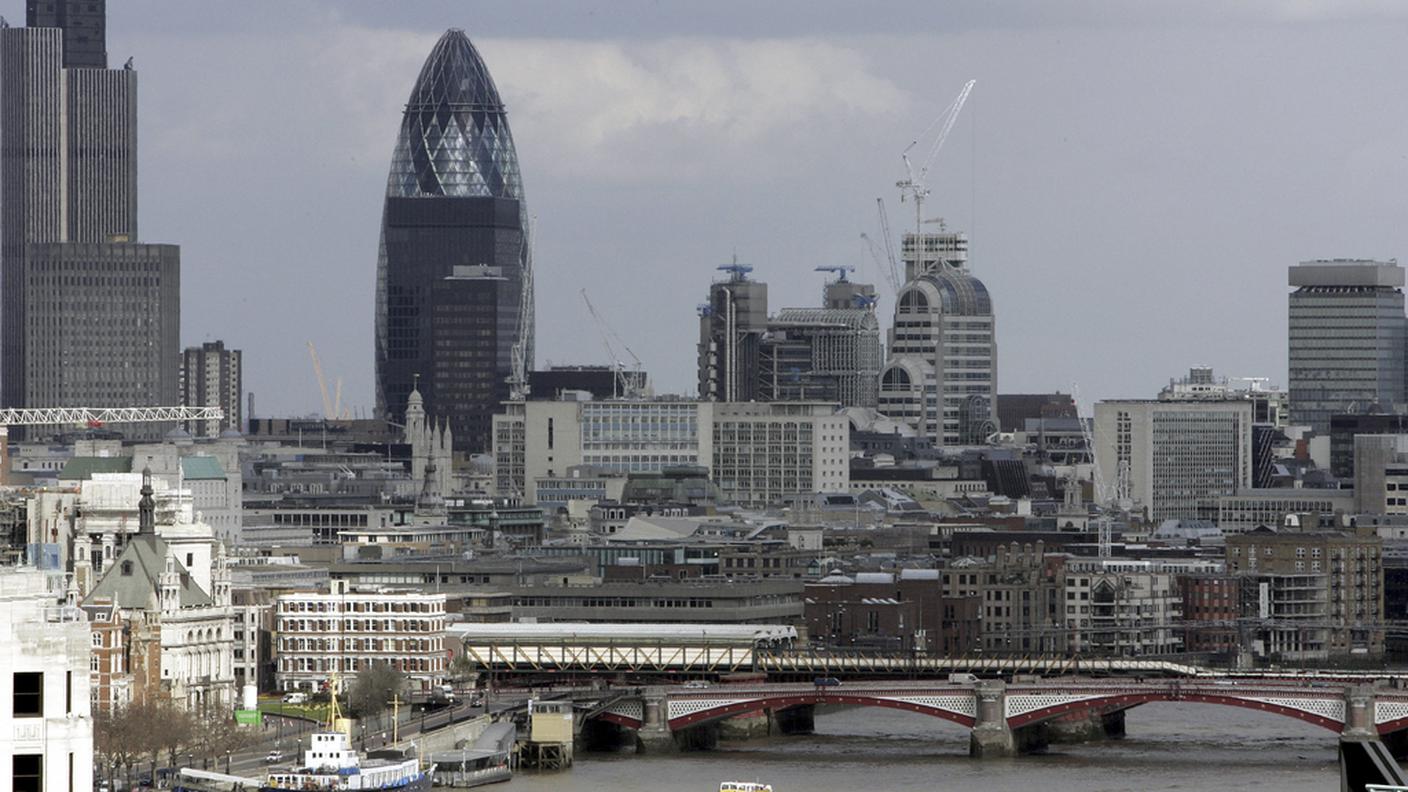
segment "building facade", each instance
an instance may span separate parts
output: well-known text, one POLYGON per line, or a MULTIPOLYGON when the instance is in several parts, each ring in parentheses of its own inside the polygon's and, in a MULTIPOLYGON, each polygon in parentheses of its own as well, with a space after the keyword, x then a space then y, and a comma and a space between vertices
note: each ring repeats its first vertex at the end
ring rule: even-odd
POLYGON ((997 429, 997 355, 994 311, 987 287, 967 269, 967 236, 954 233, 905 233, 901 251, 906 270, 906 282, 897 297, 894 320, 889 337, 889 360, 882 374, 878 399, 880 413, 911 425, 919 435, 931 439, 936 446, 978 445, 997 429))
POLYGON ((829 403, 733 403, 658 399, 654 400, 572 401, 531 401, 510 403, 494 420, 494 452, 499 495, 532 498, 532 482, 560 477, 570 468, 587 464, 605 473, 659 473, 669 468, 706 466, 725 499, 753 505, 799 493, 845 491, 849 486, 849 421, 829 403))
POLYGON ((212 341, 197 347, 187 347, 182 354, 179 383, 182 404, 186 406, 219 406, 223 416, 219 421, 207 421, 187 428, 193 435, 213 437, 228 429, 243 430, 242 387, 242 351, 226 348, 223 341, 212 341))
POLYGON ((1119 500, 1129 500, 1152 521, 1198 518, 1200 504, 1249 489, 1252 481, 1252 403, 1244 400, 1207 402, 1137 400, 1099 401, 1095 406, 1093 432, 1096 460, 1119 500))
POLYGON ((355 591, 344 582, 334 580, 332 591, 324 593, 294 593, 278 596, 275 606, 277 689, 317 691, 334 673, 350 680, 359 670, 384 662, 407 677, 414 689, 425 691, 444 681, 448 670, 445 637, 445 595, 405 591, 355 591))
POLYGON ((1177 653, 1183 649, 1183 636, 1176 623, 1182 619, 1182 601, 1176 575, 1152 562, 1120 559, 1069 559, 1066 564, 1066 619, 1070 632, 1070 652, 1107 656, 1139 656, 1177 653))
POLYGON ((700 336, 698 347, 698 376, 699 398, 704 401, 750 401, 758 398, 762 340, 768 329, 767 284, 746 277, 753 267, 735 263, 718 268, 729 273, 727 279, 711 283, 708 300, 699 310, 700 336))
POLYGON ((0 788, 22 792, 70 792, 93 789, 94 729, 90 706, 90 632, 82 611, 66 599, 61 576, 52 577, 31 567, 0 570, 0 703, 0 764, 5 773, 0 788))
POLYGON ((28 27, 0 29, 0 214, 0 284, 5 298, 0 340, 4 363, 0 399, 5 406, 144 406, 176 403, 179 309, 179 255, 173 246, 137 244, 137 75, 130 64, 120 69, 106 69, 105 2, 29 2, 28 27))
POLYGON ((533 305, 528 220, 518 162, 504 106, 484 61, 463 31, 451 29, 442 36, 424 64, 406 106, 392 158, 387 186, 377 270, 375 352, 378 413, 399 423, 417 378, 427 412, 447 419, 456 438, 471 454, 489 450, 491 418, 500 402, 509 396, 509 378, 525 377, 533 362, 533 305))
POLYGON ((1405 345, 1408 341, 1408 323, 1405 319, 1404 271, 1397 263, 1366 260, 1316 260, 1289 267, 1289 284, 1294 290, 1289 297, 1289 392, 1292 423, 1311 426, 1317 434, 1328 435, 1333 414, 1394 410, 1405 402, 1405 345))
POLYGON ((1377 535, 1342 532, 1282 532, 1258 531, 1227 538, 1227 570, 1254 578, 1253 585, 1243 587, 1260 598, 1256 612, 1266 653, 1297 659, 1314 659, 1358 653, 1380 655, 1384 647, 1383 542, 1377 535))
MULTIPOLYGON (((180 404, 178 369, 180 358, 180 250, 176 245, 125 243, 46 243, 28 245, 25 261, 24 322, 26 404, 41 406, 159 406, 180 404)), ((161 430, 145 426, 145 435, 161 430)))

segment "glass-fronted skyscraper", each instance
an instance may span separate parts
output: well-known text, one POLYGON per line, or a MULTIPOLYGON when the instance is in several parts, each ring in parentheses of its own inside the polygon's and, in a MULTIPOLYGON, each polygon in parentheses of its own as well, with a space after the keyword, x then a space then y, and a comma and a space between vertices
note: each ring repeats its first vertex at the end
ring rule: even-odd
POLYGON ((1289 296, 1288 378, 1291 422, 1311 426, 1318 435, 1328 435, 1333 414, 1392 412, 1403 408, 1405 400, 1405 344, 1408 340, 1408 322, 1405 318, 1404 271, 1397 263, 1362 260, 1309 261, 1289 268, 1289 285, 1295 289, 1289 296))
POLYGON ((378 412, 399 423, 416 380, 428 415, 448 420, 461 451, 489 451, 491 419, 499 403, 509 396, 509 378, 531 369, 533 358, 533 300, 527 217, 517 158, 503 103, 482 58, 463 31, 451 29, 440 38, 423 67, 407 102, 390 166, 377 271, 375 350, 378 412))

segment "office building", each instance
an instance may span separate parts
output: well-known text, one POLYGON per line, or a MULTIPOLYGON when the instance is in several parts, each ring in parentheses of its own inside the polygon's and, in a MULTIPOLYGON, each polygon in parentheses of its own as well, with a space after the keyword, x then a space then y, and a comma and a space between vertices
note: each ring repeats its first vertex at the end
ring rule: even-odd
POLYGON ((1292 514, 1332 515, 1336 513, 1348 513, 1355 510, 1355 492, 1346 489, 1279 488, 1252 488, 1240 490, 1235 494, 1217 497, 1215 522, 1224 535, 1247 533, 1262 528, 1276 529, 1283 524, 1286 517, 1292 514))
POLYGON ((1136 560, 1072 558, 1067 560, 1065 571, 1066 624, 1070 631, 1069 650, 1076 653, 1106 656, 1134 656, 1177 653, 1183 646, 1183 637, 1176 624, 1182 617, 1182 598, 1175 573, 1156 562, 1136 560))
POLYGON ((377 590, 373 591, 354 590, 344 581, 334 581, 330 593, 292 593, 278 596, 275 606, 277 689, 317 691, 334 673, 348 679, 377 663, 385 663, 406 676, 415 690, 426 691, 445 680, 448 662, 445 641, 445 595, 410 591, 377 590))
POLYGON ((518 162, 504 105, 482 58, 463 31, 451 29, 440 38, 423 66, 406 105, 390 165, 378 259, 375 305, 375 353, 378 414, 403 424, 403 410, 417 381, 427 414, 446 419, 459 445, 471 454, 489 450, 492 414, 510 394, 509 378, 525 378, 533 360, 533 305, 528 220, 518 162))
POLYGON ((1200 504, 1250 488, 1252 479, 1252 405, 1250 401, 1185 401, 1113 400, 1095 404, 1093 432, 1096 460, 1119 499, 1132 501, 1133 507, 1154 521, 1198 518, 1200 504))
POLYGON ((28 2, 27 28, 0 28, 0 286, 4 294, 0 346, 4 361, 0 400, 6 406, 144 406, 176 404, 179 357, 179 254, 175 246, 138 244, 137 201, 137 74, 130 63, 119 69, 106 69, 104 2, 28 2))
POLYGON ((1371 412, 1393 412, 1405 402, 1405 332, 1404 271, 1396 262, 1337 260, 1308 261, 1289 268, 1289 285, 1295 289, 1289 296, 1289 388, 1291 423, 1310 426, 1319 435, 1329 434, 1332 415, 1371 412))
POLYGON ((90 700, 90 630, 81 610, 68 601, 61 575, 50 575, 33 568, 0 569, 0 672, 0 766, 5 769, 0 788, 17 792, 70 792, 93 789, 94 731, 90 700))
POLYGON ((767 284, 747 278, 752 266, 737 264, 736 259, 733 264, 719 267, 730 274, 726 279, 711 284, 707 303, 699 307, 700 338, 698 349, 698 376, 699 398, 704 401, 730 402, 751 401, 759 398, 758 391, 762 340, 768 329, 767 284))
POLYGON ((186 348, 183 353, 180 374, 181 403, 186 406, 216 406, 221 408, 223 417, 218 421, 206 421, 197 426, 188 427, 188 431, 197 436, 213 437, 228 429, 241 430, 243 426, 242 413, 242 351, 226 348, 222 340, 186 348))
MULTIPOLYGON (((128 243, 45 243, 29 245, 23 266, 26 274, 23 293, 26 404, 48 406, 119 406, 174 405, 179 403, 180 260, 177 245, 128 243)), ((147 436, 165 428, 146 427, 147 436)))
POLYGON ((844 407, 876 408, 878 401, 878 382, 883 361, 878 322, 872 307, 784 309, 769 321, 767 332, 760 345, 760 380, 757 398, 762 401, 833 401, 844 407))
POLYGON ((665 400, 533 401, 511 403, 494 420, 494 450, 499 495, 533 498, 532 483, 561 476, 570 468, 587 464, 606 473, 656 473, 683 466, 706 466, 725 500, 758 506, 801 493, 846 491, 849 486, 849 420, 828 403, 731 403, 665 400))
POLYGON ((931 439, 936 446, 978 445, 997 429, 997 363, 995 321, 991 299, 986 286, 967 270, 967 238, 962 233, 905 233, 902 246, 907 281, 898 295, 889 340, 889 359, 880 379, 879 410, 888 417, 910 424, 920 436, 931 439))

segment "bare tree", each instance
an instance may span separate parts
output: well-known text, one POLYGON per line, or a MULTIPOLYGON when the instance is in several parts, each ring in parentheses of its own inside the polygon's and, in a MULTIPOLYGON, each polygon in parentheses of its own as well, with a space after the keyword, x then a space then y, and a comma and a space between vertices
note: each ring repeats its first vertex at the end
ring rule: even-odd
POLYGON ((405 683, 405 676, 387 663, 379 662, 366 667, 359 671, 354 679, 348 694, 348 707, 351 713, 361 718, 379 715, 386 710, 394 696, 399 695, 405 683))

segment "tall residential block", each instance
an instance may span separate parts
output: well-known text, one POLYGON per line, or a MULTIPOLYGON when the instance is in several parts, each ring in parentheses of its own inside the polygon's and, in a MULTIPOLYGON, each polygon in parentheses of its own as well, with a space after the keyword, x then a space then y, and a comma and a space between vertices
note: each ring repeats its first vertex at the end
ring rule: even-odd
POLYGON ((1205 402, 1137 400, 1099 401, 1095 406, 1093 432, 1096 462, 1118 499, 1130 501, 1152 521, 1198 518, 1200 506, 1213 509, 1218 498, 1247 490, 1252 484, 1252 403, 1246 400, 1205 402))
POLYGON ((1396 410, 1405 403, 1405 345, 1408 341, 1408 322, 1405 318, 1404 271, 1396 262, 1340 259, 1308 261, 1289 268, 1289 284, 1294 290, 1289 296, 1289 392, 1291 419, 1294 424, 1311 426, 1318 435, 1329 434, 1332 415, 1396 410))
POLYGON ((214 341, 187 348, 183 351, 180 375, 181 405, 190 406, 219 406, 224 416, 218 421, 207 421, 198 426, 188 428, 196 435, 212 437, 228 429, 239 430, 242 426, 242 351, 225 348, 224 341, 214 341))
POLYGON ((967 269, 967 236, 957 233, 934 233, 905 233, 901 247, 907 279, 898 296, 889 341, 889 359, 880 380, 879 411, 889 417, 910 424, 920 436, 931 439, 936 446, 980 445, 997 427, 997 354, 993 306, 987 287, 967 269))
POLYGON ((440 38, 424 64, 406 105, 392 157, 387 185, 377 269, 375 308, 376 403, 379 415, 401 424, 411 391, 419 387, 427 413, 447 419, 460 446, 470 453, 488 451, 493 412, 510 394, 510 379, 525 378, 532 366, 534 329, 528 221, 518 161, 504 106, 483 59, 462 30, 449 30, 440 38))
POLYGON ((27 3, 27 28, 0 27, 0 290, 4 307, 0 325, 0 404, 13 407, 92 406, 146 406, 175 403, 179 345, 179 251, 172 245, 139 245, 137 214, 137 72, 130 67, 106 69, 105 3, 33 0, 27 3))

